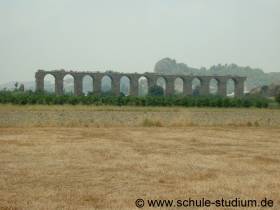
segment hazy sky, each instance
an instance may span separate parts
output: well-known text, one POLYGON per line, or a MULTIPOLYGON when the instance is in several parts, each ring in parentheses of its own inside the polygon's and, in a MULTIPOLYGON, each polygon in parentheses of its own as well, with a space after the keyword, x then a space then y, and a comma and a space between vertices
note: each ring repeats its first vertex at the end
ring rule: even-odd
POLYGON ((96 70, 104 71, 109 69, 126 72, 139 72, 152 71, 155 63, 161 58, 170 57, 194 67, 209 66, 220 63, 235 63, 239 65, 256 67, 261 68, 265 71, 280 71, 280 0, 274 0, 79 0, 0 0, 0 83, 15 80, 23 81, 34 80, 34 74, 37 69, 51 70, 55 69, 96 70))

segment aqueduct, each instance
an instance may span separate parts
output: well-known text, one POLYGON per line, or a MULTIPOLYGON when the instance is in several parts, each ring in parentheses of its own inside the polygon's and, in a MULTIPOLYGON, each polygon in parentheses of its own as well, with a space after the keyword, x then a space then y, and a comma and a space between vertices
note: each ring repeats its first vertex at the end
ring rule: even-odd
POLYGON ((210 95, 210 81, 213 79, 217 81, 217 94, 221 96, 227 96, 227 80, 234 80, 234 87, 235 97, 242 97, 244 93, 244 84, 247 77, 233 76, 230 75, 226 76, 205 76, 183 75, 168 75, 152 73, 145 73, 141 74, 137 73, 119 73, 110 71, 104 72, 84 72, 72 71, 58 70, 50 71, 38 70, 35 75, 36 81, 36 91, 44 91, 44 80, 45 76, 50 74, 54 77, 55 81, 55 93, 58 95, 64 95, 63 87, 63 80, 66 75, 71 75, 74 79, 74 95, 83 95, 83 78, 86 76, 91 76, 93 83, 92 85, 93 89, 93 93, 97 95, 101 94, 101 81, 103 77, 108 76, 111 80, 112 84, 111 89, 115 96, 120 95, 120 82, 121 78, 126 77, 129 79, 130 92, 129 95, 138 96, 139 83, 139 79, 143 77, 147 79, 148 88, 153 86, 157 84, 157 78, 164 78, 166 86, 165 89, 165 95, 169 96, 174 95, 175 91, 175 79, 180 78, 183 82, 183 87, 182 94, 187 96, 188 95, 192 95, 192 81, 196 79, 200 80, 200 84, 199 95, 210 95))

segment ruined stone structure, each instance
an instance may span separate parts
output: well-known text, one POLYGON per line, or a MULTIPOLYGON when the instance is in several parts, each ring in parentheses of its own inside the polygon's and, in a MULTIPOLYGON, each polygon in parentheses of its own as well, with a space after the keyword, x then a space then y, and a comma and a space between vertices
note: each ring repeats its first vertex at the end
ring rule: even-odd
POLYGON ((145 73, 141 74, 137 73, 118 73, 109 71, 101 73, 102 72, 82 72, 72 71, 58 70, 50 71, 38 70, 35 75, 36 81, 36 91, 44 91, 44 77, 49 74, 54 76, 55 80, 55 93, 58 95, 63 95, 63 78, 67 75, 73 76, 74 80, 74 95, 83 95, 83 78, 88 74, 93 80, 93 93, 97 95, 101 94, 101 81, 104 76, 110 77, 112 84, 112 91, 116 96, 120 94, 120 81, 122 77, 126 76, 130 81, 130 91, 129 95, 138 96, 139 78, 144 77, 146 78, 148 83, 148 88, 156 85, 158 78, 163 78, 166 84, 165 95, 169 96, 174 94, 175 90, 174 86, 176 78, 181 78, 183 82, 183 95, 192 95, 192 81, 196 78, 200 80, 201 86, 199 91, 200 95, 210 95, 210 83, 211 79, 215 79, 218 84, 218 90, 217 94, 221 96, 226 96, 227 92, 226 86, 228 80, 232 79, 235 84, 234 90, 235 94, 235 97, 239 97, 243 96, 244 92, 244 83, 246 79, 245 77, 235 76, 204 76, 182 75, 162 75, 154 73, 145 73))

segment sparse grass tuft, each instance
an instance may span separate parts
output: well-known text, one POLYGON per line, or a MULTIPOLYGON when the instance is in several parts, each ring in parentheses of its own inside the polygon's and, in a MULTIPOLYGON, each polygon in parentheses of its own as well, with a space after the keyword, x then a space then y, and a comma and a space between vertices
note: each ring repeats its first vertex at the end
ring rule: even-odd
POLYGON ((147 127, 163 127, 163 124, 158 120, 152 120, 145 118, 147 119, 144 119, 143 123, 142 121, 142 126, 147 127))
POLYGON ((255 127, 259 127, 260 125, 258 121, 255 121, 254 124, 255 127))
POLYGON ((247 126, 250 127, 252 127, 253 124, 249 121, 248 123, 247 121, 247 126))

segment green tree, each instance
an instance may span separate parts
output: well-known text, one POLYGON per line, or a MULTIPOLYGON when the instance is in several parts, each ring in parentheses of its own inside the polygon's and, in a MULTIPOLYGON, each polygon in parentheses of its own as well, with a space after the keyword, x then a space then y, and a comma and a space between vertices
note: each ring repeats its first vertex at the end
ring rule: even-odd
POLYGON ((276 101, 280 104, 280 92, 276 97, 276 101))
POLYGON ((19 83, 17 82, 13 85, 15 86, 15 90, 17 90, 19 85, 19 83))
POLYGON ((149 95, 152 96, 163 96, 164 94, 164 90, 161 86, 155 85, 149 88, 149 95))
POLYGON ((200 86, 195 86, 194 91, 193 89, 193 94, 191 95, 195 96, 199 96, 200 94, 200 86))

